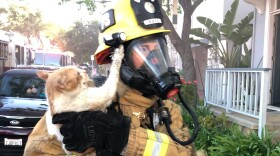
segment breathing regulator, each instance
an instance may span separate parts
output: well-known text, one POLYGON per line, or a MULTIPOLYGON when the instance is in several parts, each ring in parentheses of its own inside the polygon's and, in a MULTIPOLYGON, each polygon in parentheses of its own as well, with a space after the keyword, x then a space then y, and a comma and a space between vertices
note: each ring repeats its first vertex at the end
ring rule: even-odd
POLYGON ((196 139, 199 129, 198 119, 195 113, 185 102, 180 90, 182 85, 179 74, 176 72, 174 67, 171 67, 167 44, 164 35, 171 31, 163 29, 163 16, 161 12, 161 8, 157 0, 120 0, 115 3, 112 8, 109 9, 102 14, 102 18, 100 25, 99 46, 95 53, 95 58, 98 64, 105 64, 111 62, 110 58, 111 52, 121 44, 123 44, 125 49, 125 56, 120 71, 120 77, 123 82, 129 86, 142 92, 144 96, 152 95, 156 95, 160 98, 157 101, 159 108, 158 110, 160 121, 165 124, 167 130, 171 138, 182 145, 187 145, 192 143, 196 139), (194 130, 191 137, 187 141, 183 141, 177 138, 173 133, 170 127, 171 122, 170 114, 168 108, 164 105, 163 100, 173 97, 173 96, 178 95, 180 101, 192 118, 194 123, 194 130))

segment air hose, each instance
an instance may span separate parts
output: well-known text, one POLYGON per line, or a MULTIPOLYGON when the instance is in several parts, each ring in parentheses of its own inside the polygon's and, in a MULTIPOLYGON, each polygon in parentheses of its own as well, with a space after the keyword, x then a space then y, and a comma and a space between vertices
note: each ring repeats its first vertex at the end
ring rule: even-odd
POLYGON ((181 140, 176 137, 172 131, 170 127, 171 122, 170 115, 168 109, 162 109, 160 108, 165 108, 161 98, 158 102, 161 112, 160 110, 160 115, 162 120, 166 127, 168 133, 171 138, 175 141, 184 146, 187 145, 191 144, 196 138, 198 134, 199 130, 199 124, 198 119, 196 114, 186 103, 182 97, 181 92, 180 94, 180 90, 178 94, 180 100, 185 108, 191 116, 193 120, 194 126, 194 130, 191 136, 188 140, 184 141, 181 140))

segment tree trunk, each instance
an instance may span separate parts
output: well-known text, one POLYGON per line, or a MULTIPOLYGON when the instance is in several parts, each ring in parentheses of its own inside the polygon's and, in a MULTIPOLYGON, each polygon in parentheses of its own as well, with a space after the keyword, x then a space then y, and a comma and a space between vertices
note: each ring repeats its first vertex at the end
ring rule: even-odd
POLYGON ((203 2, 203 0, 197 0, 192 4, 191 0, 180 0, 179 2, 182 7, 184 11, 183 22, 183 28, 181 38, 180 37, 177 33, 174 27, 164 10, 162 10, 164 18, 164 28, 172 31, 168 34, 169 38, 170 38, 171 42, 180 56, 182 61, 182 66, 185 80, 188 81, 192 81, 196 79, 196 75, 195 70, 194 61, 191 48, 191 44, 189 38, 189 36, 191 28, 191 17, 193 13, 197 6, 203 2))

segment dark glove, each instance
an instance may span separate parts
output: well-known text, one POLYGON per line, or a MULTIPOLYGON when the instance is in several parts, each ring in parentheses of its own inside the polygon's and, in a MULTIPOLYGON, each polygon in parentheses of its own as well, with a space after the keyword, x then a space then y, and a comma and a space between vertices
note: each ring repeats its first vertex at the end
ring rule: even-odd
POLYGON ((60 130, 61 134, 64 136, 63 141, 67 150, 71 151, 75 151, 80 153, 84 152, 87 148, 91 147, 95 147, 97 155, 104 155, 101 153, 112 153, 117 154, 121 153, 123 149, 126 145, 128 141, 129 132, 130 126, 130 118, 116 113, 112 113, 108 114, 101 111, 85 111, 83 112, 70 112, 58 114, 54 115, 52 120, 53 124, 63 124, 60 130))

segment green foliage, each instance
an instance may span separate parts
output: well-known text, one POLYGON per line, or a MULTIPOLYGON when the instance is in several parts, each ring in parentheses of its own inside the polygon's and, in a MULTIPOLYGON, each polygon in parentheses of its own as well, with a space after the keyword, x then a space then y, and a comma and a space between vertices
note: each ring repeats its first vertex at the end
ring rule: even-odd
POLYGON ((74 58, 76 63, 80 63, 91 62, 90 57, 91 59, 90 55, 94 55, 93 54, 96 49, 98 45, 98 23, 96 22, 90 22, 85 24, 80 22, 76 22, 72 29, 65 33, 64 39, 65 49, 66 51, 70 51, 74 52, 75 56, 74 58))
MULTIPOLYGON (((210 156, 252 156, 276 156, 280 155, 280 142, 274 143, 273 138, 275 133, 271 134, 264 128, 262 136, 263 139, 259 138, 258 134, 253 130, 248 134, 243 133, 238 127, 237 125, 228 122, 228 117, 224 113, 215 116, 211 110, 209 105, 207 106, 200 105, 200 106, 194 109, 198 117, 200 128, 199 132, 194 144, 197 150, 202 149, 210 156)), ((183 116, 185 123, 189 126, 191 134, 194 128, 193 125, 193 121, 190 115, 185 111, 183 111, 183 116)))
MULTIPOLYGON (((208 106, 205 107, 201 105, 200 107, 195 108, 195 111, 198 117, 198 120, 200 125, 200 129, 197 138, 194 143, 197 150, 199 149, 203 149, 207 154, 208 152, 208 148, 213 146, 213 140, 215 136, 222 134, 229 134, 231 130, 227 127, 228 121, 228 120, 224 113, 223 113, 218 116, 214 116, 213 112, 210 111, 210 107, 208 106)), ((191 130, 193 129, 193 123, 192 119, 189 114, 185 112, 183 116, 185 121, 191 130)))
POLYGON ((250 67, 251 59, 251 50, 246 46, 246 42, 252 37, 253 26, 250 23, 254 17, 253 11, 251 12, 237 24, 233 24, 237 11, 239 0, 235 0, 232 4, 230 9, 225 15, 223 23, 219 24, 216 22, 206 17, 197 17, 197 20, 206 27, 206 30, 199 28, 194 28, 191 30, 191 34, 197 37, 207 39, 209 42, 209 44, 203 43, 198 40, 191 38, 192 43, 199 44, 210 48, 212 53, 220 58, 221 62, 224 66, 226 68, 250 67), (227 42, 224 45, 223 41, 227 42))
POLYGON ((39 37, 40 32, 44 30, 45 29, 45 25, 42 21, 41 11, 37 10, 33 11, 29 10, 27 6, 20 5, 16 4, 11 4, 8 9, 4 10, 2 8, 1 14, 6 14, 7 18, 7 23, 0 24, 0 29, 2 29, 8 31, 12 31, 17 32, 25 36, 29 39, 32 37, 39 37))
POLYGON ((250 155, 257 156, 276 156, 280 155, 280 142, 276 143, 273 143, 272 138, 273 138, 273 134, 269 134, 267 130, 265 129, 264 129, 262 137, 263 139, 259 138, 258 134, 254 131, 252 131, 247 135, 240 131, 240 129, 236 126, 232 126, 230 134, 224 135, 226 134, 221 134, 214 137, 212 141, 212 146, 208 148, 209 154, 209 155, 218 156, 222 156, 226 155, 231 156, 252 156, 250 155))

